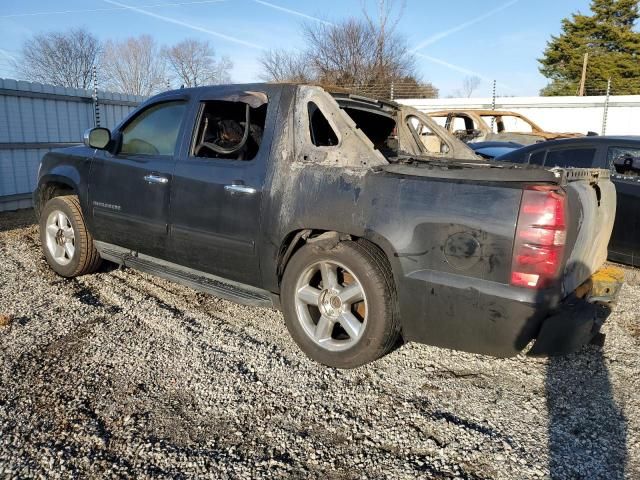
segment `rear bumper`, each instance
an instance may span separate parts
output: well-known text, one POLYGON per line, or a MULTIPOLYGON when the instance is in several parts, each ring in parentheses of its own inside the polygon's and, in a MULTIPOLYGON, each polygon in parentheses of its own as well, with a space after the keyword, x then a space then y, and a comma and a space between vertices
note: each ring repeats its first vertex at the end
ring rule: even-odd
POLYGON ((454 275, 425 271, 414 272, 403 279, 398 290, 404 339, 436 346, 499 357, 509 357, 517 355, 535 339, 530 355, 554 355, 570 353, 589 343, 599 333, 599 328, 607 314, 606 308, 601 305, 615 300, 623 279, 623 271, 611 267, 599 271, 573 293, 562 301, 555 292, 524 289, 454 275))
POLYGON ((600 328, 611 312, 611 306, 616 300, 624 279, 624 274, 622 270, 616 267, 605 267, 597 272, 566 299, 543 323, 535 343, 527 355, 534 356, 550 356, 567 354, 577 351, 585 345, 592 342, 599 334, 600 328))

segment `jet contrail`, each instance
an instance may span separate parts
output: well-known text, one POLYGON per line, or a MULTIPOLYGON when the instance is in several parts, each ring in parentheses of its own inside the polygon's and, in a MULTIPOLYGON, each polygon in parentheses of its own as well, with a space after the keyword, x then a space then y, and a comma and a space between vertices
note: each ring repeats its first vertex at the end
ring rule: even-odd
POLYGON ((318 22, 328 25, 332 26, 336 25, 331 22, 323 20, 319 18, 294 10, 280 6, 274 4, 263 0, 254 0, 255 2, 271 8, 304 18, 318 22))
MULTIPOLYGON (((128 7, 115 7, 111 8, 85 9, 76 10, 54 11, 47 11, 1 15, 0 18, 10 18, 19 17, 36 16, 60 14, 81 13, 89 13, 113 11, 126 10, 128 7)), ((137 6, 144 8, 166 7, 177 6, 181 6, 212 3, 220 3, 227 0, 200 0, 198 1, 167 3, 163 3, 147 5, 143 5, 137 6)))
POLYGON ((263 46, 246 41, 239 38, 228 35, 212 30, 169 17, 161 15, 133 6, 123 4, 113 0, 102 0, 108 3, 114 5, 148 16, 170 23, 178 25, 193 30, 209 34, 228 41, 256 49, 263 50, 263 46))
POLYGON ((0 55, 4 56, 7 59, 13 61, 17 61, 16 57, 12 55, 7 51, 3 49, 0 49, 0 55))
MULTIPOLYGON (((415 55, 437 64, 441 65, 464 74, 477 77, 488 83, 492 83, 494 79, 487 77, 487 76, 469 69, 448 62, 428 55, 417 52, 415 52, 415 55)), ((496 83, 506 89, 513 91, 514 89, 507 85, 500 83, 496 83)))
POLYGON ((413 53, 442 39, 467 28, 486 19, 487 18, 508 8, 519 2, 521 0, 511 0, 506 3, 475 18, 462 23, 450 29, 438 33, 426 39, 410 50, 413 53))

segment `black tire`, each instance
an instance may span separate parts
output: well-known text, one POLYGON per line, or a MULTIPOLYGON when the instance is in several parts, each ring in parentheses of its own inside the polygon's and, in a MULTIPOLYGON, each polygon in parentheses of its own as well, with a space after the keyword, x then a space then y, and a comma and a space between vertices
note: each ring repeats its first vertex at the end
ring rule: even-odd
POLYGON ((92 237, 86 226, 77 196, 67 195, 52 198, 47 202, 42 210, 39 221, 41 245, 47 262, 54 271, 64 277, 76 277, 94 272, 100 267, 102 260, 94 246, 92 237), (67 263, 63 264, 54 257, 47 244, 47 220, 52 213, 57 211, 62 212, 68 219, 73 231, 74 237, 73 242, 75 251, 67 263))
POLYGON ((396 296, 391 270, 385 257, 375 246, 364 242, 344 241, 329 250, 309 243, 298 250, 286 267, 282 281, 281 302, 286 324, 291 336, 305 354, 312 359, 325 365, 338 368, 354 368, 376 360, 391 351, 397 344, 400 334, 400 330, 396 312, 396 296), (321 346, 305 331, 304 322, 298 315, 296 305, 296 292, 298 283, 313 266, 324 261, 335 262, 345 267, 358 281, 366 297, 366 323, 362 323, 364 329, 355 344, 344 350, 334 351, 321 346))

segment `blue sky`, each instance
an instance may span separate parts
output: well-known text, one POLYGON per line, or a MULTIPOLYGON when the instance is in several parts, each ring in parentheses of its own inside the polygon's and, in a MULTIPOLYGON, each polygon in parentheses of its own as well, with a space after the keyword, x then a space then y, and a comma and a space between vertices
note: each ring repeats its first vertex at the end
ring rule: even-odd
MULTIPOLYGON (((234 63, 232 79, 241 83, 257 80, 261 69, 257 60, 264 48, 300 48, 304 43, 299 29, 302 21, 334 21, 352 15, 361 15, 361 0, 334 0, 312 1, 275 0, 0 0, 0 77, 14 77, 9 59, 17 56, 23 41, 34 33, 84 26, 102 39, 121 39, 142 34, 151 34, 162 44, 171 44, 190 37, 210 40, 218 54, 229 56, 234 63)), ((497 80, 499 93, 505 95, 536 95, 546 80, 539 74, 537 60, 551 35, 559 32, 561 19, 576 11, 588 12, 590 0, 407 0, 404 14, 398 26, 418 57, 417 67, 422 78, 436 84, 444 97, 460 87, 464 77, 473 74, 484 79, 477 94, 490 95, 492 78, 497 80)), ((376 0, 368 0, 372 9, 376 0)))

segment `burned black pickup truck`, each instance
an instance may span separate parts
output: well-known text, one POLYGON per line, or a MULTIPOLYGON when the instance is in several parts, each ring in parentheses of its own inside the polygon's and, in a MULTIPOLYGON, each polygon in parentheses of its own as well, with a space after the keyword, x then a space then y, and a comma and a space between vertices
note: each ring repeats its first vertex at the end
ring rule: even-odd
POLYGON ((329 366, 354 367, 377 359, 405 340, 497 356, 513 356, 537 339, 529 353, 548 354, 572 351, 591 340, 598 330, 589 300, 598 284, 597 272, 605 260, 615 212, 615 191, 607 170, 547 168, 449 157, 452 146, 440 142, 431 154, 419 145, 435 145, 427 116, 394 104, 347 95, 333 96, 318 86, 254 84, 195 88, 163 93, 147 101, 111 132, 97 127, 87 132, 84 145, 55 151, 43 157, 34 199, 39 216, 43 250, 48 263, 59 275, 71 277, 96 271, 102 259, 155 274, 240 303, 281 308, 290 334, 308 356, 329 366))

